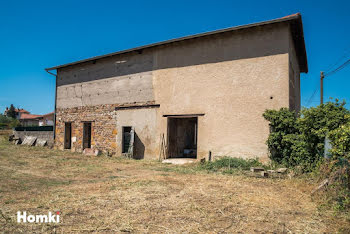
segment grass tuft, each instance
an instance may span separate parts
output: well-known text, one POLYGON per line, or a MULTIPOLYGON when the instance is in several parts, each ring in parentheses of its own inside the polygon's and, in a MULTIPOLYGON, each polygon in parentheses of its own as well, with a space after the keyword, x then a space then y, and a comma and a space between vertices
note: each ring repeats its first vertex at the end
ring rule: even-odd
POLYGON ((247 159, 237 158, 227 157, 223 157, 214 161, 206 162, 205 162, 199 165, 200 168, 205 170, 210 171, 216 172, 221 171, 225 173, 228 173, 239 170, 248 170, 252 167, 264 167, 264 165, 256 159, 247 159))

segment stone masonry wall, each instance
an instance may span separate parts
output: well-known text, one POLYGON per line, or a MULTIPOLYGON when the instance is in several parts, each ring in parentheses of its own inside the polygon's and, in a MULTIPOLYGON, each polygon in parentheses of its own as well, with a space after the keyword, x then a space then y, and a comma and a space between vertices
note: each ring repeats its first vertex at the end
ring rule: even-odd
POLYGON ((115 121, 116 122, 114 114, 116 105, 100 105, 98 106, 88 106, 71 108, 59 109, 56 110, 56 134, 55 147, 63 150, 64 146, 65 122, 71 122, 72 130, 72 151, 76 151, 81 152, 83 149, 83 123, 91 121, 91 148, 97 149, 103 152, 115 153, 116 149, 116 145, 115 141, 117 132, 115 121))
POLYGON ((91 148, 100 150, 104 153, 116 154, 117 150, 117 127, 116 123, 117 114, 114 107, 132 105, 153 104, 151 103, 134 103, 130 104, 126 104, 122 105, 118 104, 112 104, 91 106, 87 106, 68 108, 60 108, 56 109, 56 131, 55 148, 64 149, 65 123, 70 121, 72 129, 72 144, 71 151, 82 152, 83 148, 83 128, 84 122, 91 122, 91 148))

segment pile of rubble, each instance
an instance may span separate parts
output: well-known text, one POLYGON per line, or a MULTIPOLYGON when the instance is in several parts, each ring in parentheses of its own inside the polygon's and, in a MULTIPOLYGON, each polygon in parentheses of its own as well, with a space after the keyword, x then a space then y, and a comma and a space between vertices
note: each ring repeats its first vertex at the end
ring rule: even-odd
POLYGON ((13 136, 15 135, 10 135, 9 137, 9 141, 14 143, 16 145, 21 145, 34 146, 38 146, 42 147, 47 146, 47 140, 41 139, 34 136, 25 136, 25 137, 22 142, 21 139, 18 137, 13 136))
POLYGON ((251 167, 250 170, 252 172, 255 174, 257 174, 264 178, 278 176, 287 174, 288 169, 286 168, 279 168, 275 170, 265 170, 264 168, 260 167, 251 167))

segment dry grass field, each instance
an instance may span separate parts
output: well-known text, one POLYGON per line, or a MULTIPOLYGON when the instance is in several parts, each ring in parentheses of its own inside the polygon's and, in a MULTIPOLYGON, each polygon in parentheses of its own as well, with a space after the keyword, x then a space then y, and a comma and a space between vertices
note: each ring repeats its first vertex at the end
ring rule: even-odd
POLYGON ((195 165, 183 167, 163 164, 155 161, 139 161, 105 157, 106 156, 90 157, 80 154, 33 147, 15 146, 2 139, 0 145, 0 232, 11 233, 27 233, 31 232, 42 233, 83 233, 90 232, 113 233, 129 232, 134 233, 284 233, 309 233, 336 232, 347 225, 325 211, 320 212, 309 194, 314 185, 300 180, 257 178, 240 174, 224 175, 195 170, 195 165), (17 223, 16 218, 17 211, 26 211, 31 214, 46 214, 50 211, 61 211, 60 224, 39 224, 17 223))

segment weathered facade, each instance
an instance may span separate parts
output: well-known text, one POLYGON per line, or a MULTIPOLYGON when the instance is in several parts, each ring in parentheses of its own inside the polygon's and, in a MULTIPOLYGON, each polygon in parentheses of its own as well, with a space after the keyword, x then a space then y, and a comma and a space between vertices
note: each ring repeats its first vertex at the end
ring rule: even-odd
POLYGON ((118 155, 125 153, 126 140, 132 133, 134 158, 158 158, 161 152, 168 157, 194 157, 198 159, 219 156, 248 157, 259 157, 263 159, 267 157, 267 147, 265 143, 269 133, 268 123, 262 117, 264 110, 285 107, 300 110, 300 72, 307 72, 307 64, 301 16, 297 14, 289 17, 187 37, 93 58, 47 69, 57 69, 56 118, 56 131, 55 144, 59 149, 68 148, 77 152, 90 147, 118 155))

